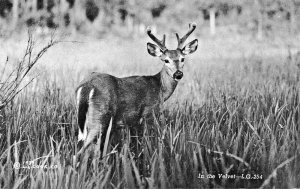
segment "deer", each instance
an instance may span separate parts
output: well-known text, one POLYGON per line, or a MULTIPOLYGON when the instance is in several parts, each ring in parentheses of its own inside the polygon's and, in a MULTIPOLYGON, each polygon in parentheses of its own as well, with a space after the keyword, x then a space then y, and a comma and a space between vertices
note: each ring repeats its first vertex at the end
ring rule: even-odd
MULTIPOLYGON (((173 93, 178 83, 183 77, 183 71, 185 56, 195 52, 198 46, 198 39, 193 40, 184 46, 186 40, 196 28, 196 24, 190 22, 188 31, 181 39, 177 33, 175 33, 178 44, 176 50, 168 50, 165 44, 166 35, 164 34, 162 40, 159 40, 152 32, 149 26, 146 31, 148 35, 156 44, 147 42, 147 51, 151 56, 160 58, 163 63, 162 69, 156 75, 142 76, 132 76, 120 78, 104 73, 93 72, 80 83, 76 90, 76 97, 77 119, 79 130, 78 137, 78 141, 83 141, 83 145, 78 154, 82 154, 85 150, 97 137, 105 135, 108 129, 109 125, 112 125, 112 130, 116 129, 125 125, 129 126, 129 131, 132 128, 141 128, 143 120, 147 115, 151 114, 153 110, 159 109, 161 104, 168 100, 173 93)), ((104 137, 102 137, 100 151, 103 150, 104 137)))

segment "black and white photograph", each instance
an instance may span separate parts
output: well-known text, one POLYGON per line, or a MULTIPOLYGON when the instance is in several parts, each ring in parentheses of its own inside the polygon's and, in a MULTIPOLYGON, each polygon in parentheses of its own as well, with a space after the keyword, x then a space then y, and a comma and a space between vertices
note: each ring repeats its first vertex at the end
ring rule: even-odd
POLYGON ((204 188, 300 188, 300 13, 300 0, 0 0, 0 189, 105 189, 204 188))

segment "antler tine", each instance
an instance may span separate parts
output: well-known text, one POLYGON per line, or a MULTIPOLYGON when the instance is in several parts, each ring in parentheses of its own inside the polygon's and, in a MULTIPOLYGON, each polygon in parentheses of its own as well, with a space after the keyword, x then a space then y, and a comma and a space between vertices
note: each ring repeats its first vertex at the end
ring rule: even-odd
POLYGON ((196 26, 196 24, 194 23, 190 24, 192 23, 189 24, 189 29, 187 33, 181 38, 179 37, 178 33, 176 33, 176 37, 178 42, 178 46, 177 48, 181 49, 183 47, 184 43, 191 33, 195 30, 196 26))
POLYGON ((147 33, 150 38, 162 49, 160 50, 166 51, 164 50, 168 50, 167 49, 165 45, 165 42, 166 36, 164 33, 163 38, 164 39, 160 40, 153 35, 151 31, 151 28, 149 27, 147 27, 147 33))

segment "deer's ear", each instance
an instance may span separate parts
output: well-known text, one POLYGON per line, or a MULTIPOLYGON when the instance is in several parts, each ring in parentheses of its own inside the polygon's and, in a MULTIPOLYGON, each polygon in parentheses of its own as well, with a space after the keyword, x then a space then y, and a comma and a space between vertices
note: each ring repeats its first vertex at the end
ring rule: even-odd
POLYGON ((198 46, 198 39, 196 39, 194 40, 189 43, 182 49, 182 53, 185 55, 191 54, 192 53, 196 51, 198 46))
POLYGON ((164 54, 163 53, 159 47, 158 46, 151 43, 147 43, 147 49, 149 54, 156 57, 160 57, 164 54))

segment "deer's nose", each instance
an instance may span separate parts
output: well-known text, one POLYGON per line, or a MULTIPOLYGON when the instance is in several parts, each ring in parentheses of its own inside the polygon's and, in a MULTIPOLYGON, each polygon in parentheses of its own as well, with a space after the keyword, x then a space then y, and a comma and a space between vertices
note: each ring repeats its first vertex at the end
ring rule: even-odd
POLYGON ((173 78, 177 80, 180 80, 183 76, 183 72, 182 72, 178 70, 173 74, 173 78))

